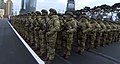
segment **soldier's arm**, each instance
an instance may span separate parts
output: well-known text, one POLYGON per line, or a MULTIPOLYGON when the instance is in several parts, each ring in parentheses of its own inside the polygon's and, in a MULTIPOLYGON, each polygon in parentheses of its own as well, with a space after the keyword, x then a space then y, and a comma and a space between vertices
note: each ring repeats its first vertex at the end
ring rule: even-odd
POLYGON ((108 33, 110 30, 110 29, 109 25, 107 25, 106 30, 108 33))
POLYGON ((54 28, 50 31, 55 31, 55 32, 60 30, 60 22, 58 18, 55 18, 54 21, 54 28))
POLYGON ((87 29, 83 30, 83 33, 93 30, 91 28, 91 26, 89 22, 86 23, 87 29))
POLYGON ((77 22, 78 21, 74 20, 72 22, 72 29, 71 27, 70 32, 75 32, 77 28, 77 22))
POLYGON ((77 24, 77 30, 81 31, 82 28, 80 24, 81 24, 81 21, 78 21, 77 24))
POLYGON ((30 26, 31 24, 30 29, 32 29, 34 28, 33 22, 35 21, 32 19, 31 18, 30 23, 31 21, 30 26))
POLYGON ((49 34, 55 33, 56 32, 60 30, 60 23, 58 18, 53 18, 54 24, 54 28, 50 30, 49 34))
POLYGON ((83 33, 85 33, 91 30, 89 27, 88 29, 84 30, 83 29, 83 33))

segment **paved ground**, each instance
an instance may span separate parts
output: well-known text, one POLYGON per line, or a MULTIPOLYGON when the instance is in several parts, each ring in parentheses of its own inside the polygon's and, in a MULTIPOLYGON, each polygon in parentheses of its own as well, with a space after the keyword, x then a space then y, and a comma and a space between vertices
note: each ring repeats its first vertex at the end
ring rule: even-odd
MULTIPOLYGON (((66 63, 63 63, 64 64, 68 63, 66 64, 120 64, 120 60, 116 58, 118 58, 120 58, 120 54, 118 52, 120 51, 114 51, 117 49, 118 50, 120 50, 116 48, 115 50, 115 48, 113 49, 111 49, 111 51, 109 51, 112 46, 107 47, 109 46, 106 47, 104 48, 101 47, 97 49, 90 49, 89 51, 85 51, 84 54, 80 55, 74 52, 72 52, 72 54, 70 58, 66 60, 59 56, 61 59, 62 60, 66 62, 66 63), (112 50, 114 52, 111 52, 112 50), (104 52, 103 54, 101 53, 104 52), (116 57, 115 59, 114 56, 116 57)), ((55 62, 55 64, 61 64, 61 63, 55 62)), ((114 46, 117 46, 119 44, 114 44, 114 46)), ((55 61, 59 61, 60 62, 58 59, 55 59, 55 61)))
POLYGON ((2 20, 0 20, 0 64, 38 64, 31 54, 30 54, 26 48, 22 43, 21 41, 14 32, 7 22, 8 21, 2 20))
MULTIPOLYGON (((0 64, 38 64, 31 54, 29 52, 26 47, 25 47, 21 41, 14 32, 7 22, 8 21, 2 20, 0 20, 0 64)), ((85 51, 83 55, 80 55, 72 51, 72 54, 68 60, 67 58, 67 60, 63 58, 57 54, 56 55, 54 62, 54 64, 120 64, 120 43, 115 43, 109 46, 104 47, 100 47, 96 49, 90 49, 89 51, 85 51)))

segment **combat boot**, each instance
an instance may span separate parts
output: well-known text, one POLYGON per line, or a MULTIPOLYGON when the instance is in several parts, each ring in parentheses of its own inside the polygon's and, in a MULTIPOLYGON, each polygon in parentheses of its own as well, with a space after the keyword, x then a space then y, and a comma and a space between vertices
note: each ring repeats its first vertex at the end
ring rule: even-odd
POLYGON ((64 53, 63 58, 68 59, 69 57, 70 56, 65 54, 64 53))
POLYGON ((45 64, 53 64, 53 61, 52 60, 48 60, 45 64))
POLYGON ((43 61, 47 61, 49 59, 45 56, 47 56, 47 52, 43 53, 39 53, 39 55, 43 61))
POLYGON ((78 54, 82 55, 84 51, 84 49, 81 50, 80 51, 79 49, 78 54))

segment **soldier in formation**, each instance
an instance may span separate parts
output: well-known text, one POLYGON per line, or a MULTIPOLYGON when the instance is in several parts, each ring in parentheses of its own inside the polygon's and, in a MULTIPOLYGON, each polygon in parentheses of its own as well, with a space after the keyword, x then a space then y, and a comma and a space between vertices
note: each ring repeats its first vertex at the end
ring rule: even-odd
POLYGON ((70 53, 72 48, 73 41, 73 37, 75 30, 76 32, 77 24, 74 18, 73 17, 73 13, 71 12, 66 12, 65 16, 66 16, 65 20, 64 21, 64 27, 62 28, 65 28, 62 33, 64 39, 63 43, 64 57, 67 58, 72 54, 70 53))
POLYGON ((40 48, 39 52, 40 50, 40 57, 42 57, 45 61, 46 59, 47 47, 47 43, 46 39, 47 41, 46 37, 46 33, 48 29, 47 28, 47 23, 49 20, 48 14, 47 10, 43 9, 42 11, 41 9, 42 14, 43 15, 39 16, 39 28, 40 26, 39 34, 39 38, 40 48))
POLYGON ((120 42, 120 23, 109 21, 99 19, 91 18, 91 19, 87 17, 86 16, 85 14, 77 15, 79 17, 75 18, 73 13, 71 12, 67 12, 64 14, 58 14, 56 10, 51 8, 49 11, 50 12, 48 15, 48 11, 44 9, 39 12, 33 12, 25 14, 18 15, 16 16, 12 16, 11 18, 11 22, 14 27, 19 33, 26 41, 36 52, 40 57, 42 59, 45 61, 47 61, 48 64, 52 64, 52 62, 55 57, 55 53, 63 53, 62 57, 63 56, 66 60, 71 55, 71 51, 74 50, 73 47, 76 47, 76 43, 77 45, 77 51, 79 54, 83 54, 84 50, 88 50, 91 48, 96 48, 102 46, 109 45, 115 42, 120 42), (78 41, 73 41, 76 40, 78 41))
POLYGON ((47 20, 47 24, 46 22, 47 26, 46 36, 47 46, 47 54, 48 62, 50 62, 54 59, 55 53, 55 49, 57 37, 57 33, 60 29, 60 25, 59 18, 57 15, 57 11, 56 10, 51 8, 49 11, 50 12, 49 17, 50 18, 48 22, 47 20))

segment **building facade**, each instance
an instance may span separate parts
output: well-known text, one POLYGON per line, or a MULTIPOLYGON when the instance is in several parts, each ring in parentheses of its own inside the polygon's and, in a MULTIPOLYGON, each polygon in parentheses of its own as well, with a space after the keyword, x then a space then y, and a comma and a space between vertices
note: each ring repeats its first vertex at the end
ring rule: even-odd
POLYGON ((4 0, 0 0, 0 9, 4 9, 4 0))
POLYGON ((6 3, 4 3, 4 15, 8 14, 6 12, 6 3))
POLYGON ((20 14, 22 14, 26 13, 26 0, 22 0, 21 5, 20 14))
POLYGON ((37 0, 26 0, 26 11, 28 12, 32 12, 36 11, 36 6, 37 0))
POLYGON ((21 8, 20 13, 20 14, 29 13, 27 12, 32 12, 36 11, 36 6, 37 0, 22 0, 21 8))
POLYGON ((0 18, 4 18, 4 9, 0 9, 0 18))
POLYGON ((7 2, 6 2, 4 7, 5 13, 6 16, 13 15, 13 2, 11 0, 7 0, 7 2))
POLYGON ((0 18, 3 18, 4 14, 4 0, 0 0, 0 18))
POLYGON ((73 11, 71 12, 75 11, 75 1, 73 0, 68 0, 67 5, 66 11, 73 11))

